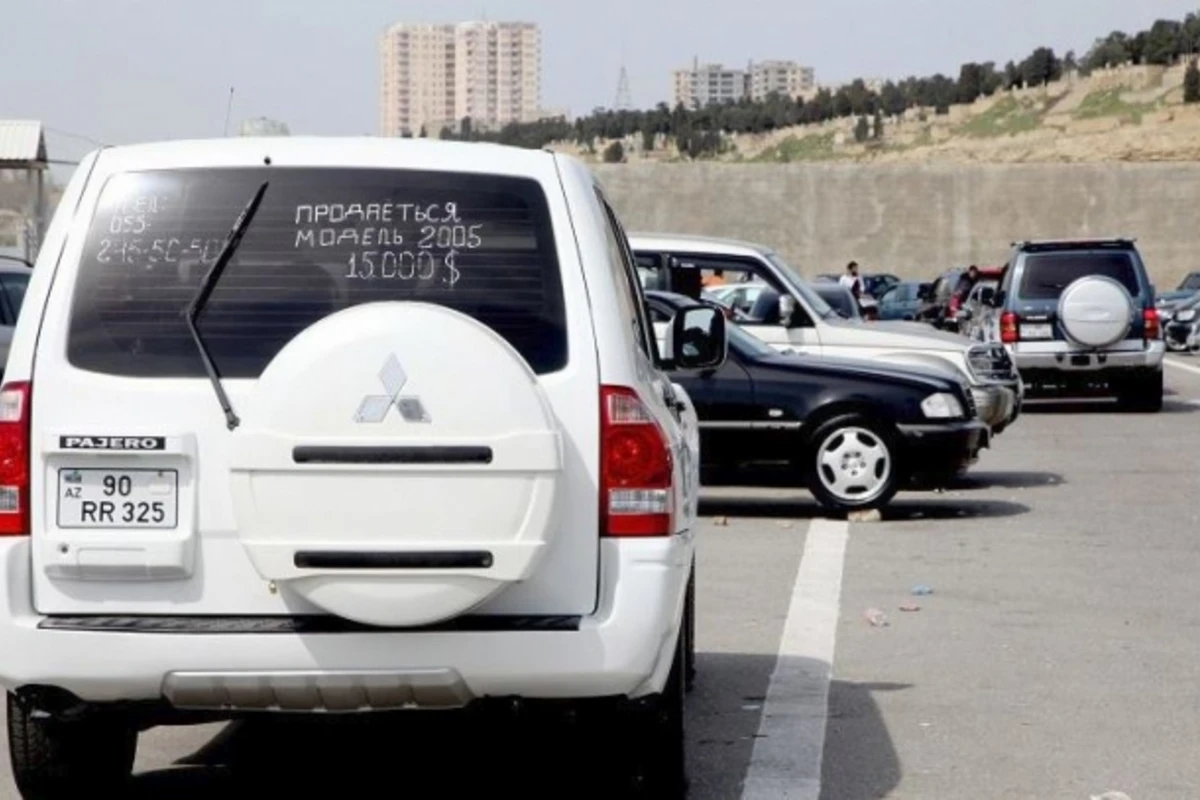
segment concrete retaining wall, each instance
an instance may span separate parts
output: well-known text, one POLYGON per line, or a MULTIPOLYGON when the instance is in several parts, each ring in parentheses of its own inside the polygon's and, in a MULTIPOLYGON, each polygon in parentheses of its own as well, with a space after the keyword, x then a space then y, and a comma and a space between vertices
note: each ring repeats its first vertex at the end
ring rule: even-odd
POLYGON ((594 167, 629 231, 665 231, 733 237, 770 244, 805 275, 842 272, 849 259, 858 260, 865 272, 888 271, 907 277, 929 277, 957 264, 1003 264, 1009 243, 1016 239, 1113 235, 1135 236, 1159 290, 1173 289, 1186 272, 1200 269, 1200 164, 879 165, 736 164, 731 163, 602 165, 594 167))

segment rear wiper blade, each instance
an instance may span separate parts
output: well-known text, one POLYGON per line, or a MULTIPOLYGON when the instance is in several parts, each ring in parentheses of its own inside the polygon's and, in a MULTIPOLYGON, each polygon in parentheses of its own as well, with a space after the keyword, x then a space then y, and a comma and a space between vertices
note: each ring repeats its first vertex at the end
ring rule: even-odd
POLYGON ((201 283, 195 296, 187 309, 186 318, 189 331, 198 349, 207 374, 226 418, 227 428, 234 430, 240 423, 222 386, 220 375, 196 324, 199 317, 209 300, 226 267, 239 246, 261 203, 269 184, 264 181, 238 217, 228 235, 220 253, 201 283))

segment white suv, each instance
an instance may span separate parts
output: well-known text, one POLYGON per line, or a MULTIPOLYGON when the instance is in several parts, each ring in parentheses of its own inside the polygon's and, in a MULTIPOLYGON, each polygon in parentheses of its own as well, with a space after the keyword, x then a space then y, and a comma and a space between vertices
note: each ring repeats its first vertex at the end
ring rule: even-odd
POLYGON ((629 755, 623 775, 655 797, 683 792, 682 695, 692 667, 693 532, 698 494, 698 437, 694 409, 665 369, 717 365, 725 356, 724 317, 709 307, 687 309, 675 318, 669 354, 658 354, 626 235, 588 170, 563 155, 485 145, 404 140, 287 138, 164 143, 99 150, 82 161, 49 228, 15 333, 0 402, 0 680, 8 691, 8 727, 15 779, 27 798, 96 791, 129 775, 139 730, 189 712, 338 712, 459 707, 491 697, 558 700, 599 699, 604 723, 630 726, 610 739, 629 755))

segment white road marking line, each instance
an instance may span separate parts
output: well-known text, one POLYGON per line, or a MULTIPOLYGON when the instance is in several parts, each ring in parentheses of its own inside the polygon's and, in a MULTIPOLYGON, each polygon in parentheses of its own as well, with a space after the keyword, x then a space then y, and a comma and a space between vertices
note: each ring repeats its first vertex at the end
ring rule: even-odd
POLYGON ((1164 358, 1164 364, 1165 364, 1171 367, 1183 370, 1197 374, 1200 374, 1200 367, 1182 363, 1171 358, 1164 358))
POLYGON ((788 798, 819 800, 828 700, 835 648, 844 560, 849 530, 848 522, 817 519, 811 523, 793 589, 774 670, 769 685, 742 795, 745 800, 788 798))

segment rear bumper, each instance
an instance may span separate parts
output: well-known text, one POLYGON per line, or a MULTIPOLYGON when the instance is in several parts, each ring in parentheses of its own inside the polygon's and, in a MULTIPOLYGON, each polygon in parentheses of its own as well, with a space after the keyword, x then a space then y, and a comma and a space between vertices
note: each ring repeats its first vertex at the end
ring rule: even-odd
POLYGON ((661 690, 669 671, 682 614, 693 549, 691 536, 659 540, 606 540, 601 543, 601 594, 597 612, 581 619, 576 630, 296 633, 292 632, 178 633, 156 631, 48 629, 40 626, 47 619, 33 610, 29 539, 0 539, 0 565, 5 589, 0 597, 0 684, 11 691, 34 686, 62 689, 85 702, 166 701, 182 709, 217 710, 369 711, 406 707, 457 707, 479 698, 502 696, 554 699, 644 695, 661 690))
POLYGON ((1023 379, 1027 382, 1055 373, 1082 373, 1097 375, 1118 371, 1157 369, 1161 366, 1167 346, 1163 340, 1152 340, 1135 349, 1109 350, 1096 351, 1073 347, 1064 342, 1028 343, 1008 346, 1010 354, 1023 379))
POLYGON ((943 424, 899 425, 898 429, 903 442, 905 461, 914 484, 923 484, 931 480, 951 476, 969 467, 977 461, 981 450, 987 446, 991 435, 989 427, 981 421, 973 420, 963 422, 943 424))

